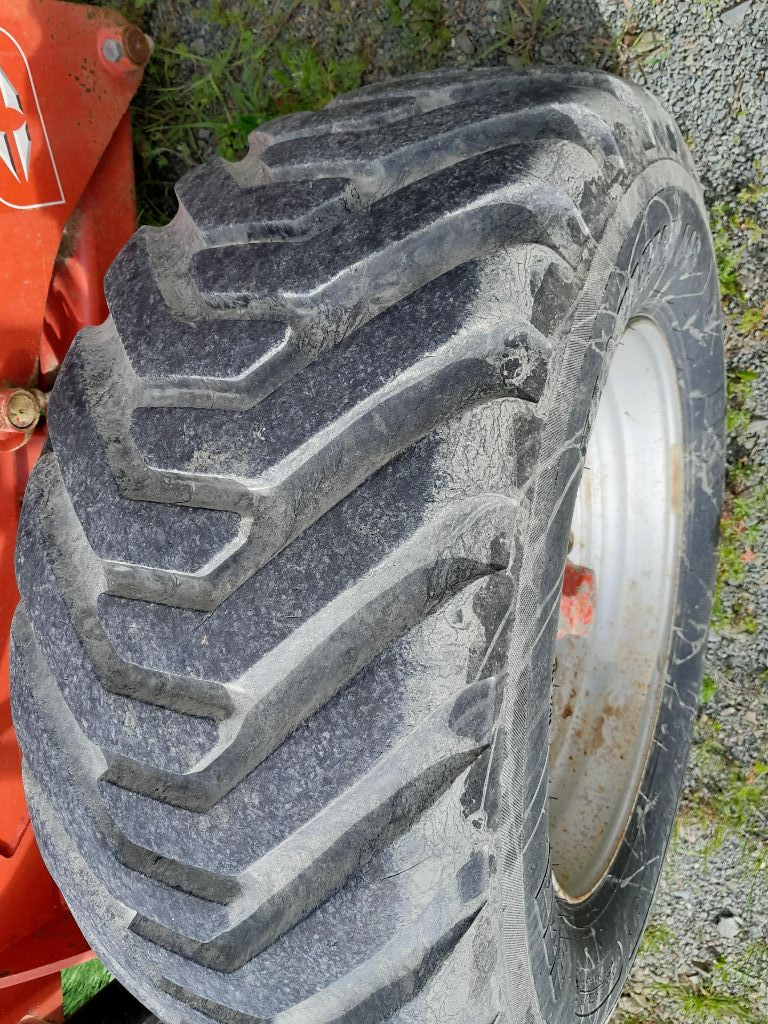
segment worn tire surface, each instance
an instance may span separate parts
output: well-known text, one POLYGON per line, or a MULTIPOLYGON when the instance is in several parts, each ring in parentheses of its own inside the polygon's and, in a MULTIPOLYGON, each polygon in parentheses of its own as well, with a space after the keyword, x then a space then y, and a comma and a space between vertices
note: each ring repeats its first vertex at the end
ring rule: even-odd
POLYGON ((45 858, 91 943, 118 978, 168 1024, 377 1024, 526 1024, 604 1020, 612 1010, 638 945, 675 813, 693 720, 712 591, 723 456, 723 359, 717 279, 699 187, 678 131, 665 111, 643 91, 603 73, 575 70, 519 73, 444 71, 367 87, 316 113, 290 115, 262 128, 241 164, 214 161, 179 182, 179 214, 168 228, 139 230, 108 273, 109 322, 80 334, 63 367, 50 404, 50 443, 29 484, 17 553, 22 601, 13 632, 13 704, 33 819, 45 858), (661 324, 671 343, 684 407, 683 546, 665 690, 641 788, 618 853, 601 885, 579 904, 560 899, 553 883, 547 831, 547 757, 553 648, 570 517, 586 444, 616 338, 641 313, 661 324))

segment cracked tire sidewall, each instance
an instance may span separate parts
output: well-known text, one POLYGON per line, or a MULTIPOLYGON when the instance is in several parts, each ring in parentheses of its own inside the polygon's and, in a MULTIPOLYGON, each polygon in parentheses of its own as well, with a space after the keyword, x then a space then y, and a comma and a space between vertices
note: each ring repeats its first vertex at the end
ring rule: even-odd
POLYGON ((706 636, 714 589, 718 522, 723 492, 725 398, 722 318, 714 256, 697 185, 680 166, 666 161, 651 166, 632 184, 600 243, 556 375, 542 438, 541 472, 530 504, 521 575, 531 586, 521 585, 515 609, 510 666, 521 665, 519 678, 510 680, 506 695, 505 756, 501 772, 500 818, 501 922, 508 1006, 535 1004, 547 1024, 606 1019, 615 1005, 638 948, 656 888, 680 798, 696 714, 706 636), (587 442, 615 346, 630 320, 641 317, 652 319, 665 333, 677 371, 683 426, 683 502, 680 563, 664 689, 642 782, 621 844, 603 880, 589 897, 575 905, 560 899, 554 888, 547 823, 546 774, 556 615, 530 614, 531 608, 550 609, 565 562, 570 523, 587 442), (521 963, 520 929, 526 933, 528 964, 521 963), (547 467, 547 452, 563 452, 547 467))

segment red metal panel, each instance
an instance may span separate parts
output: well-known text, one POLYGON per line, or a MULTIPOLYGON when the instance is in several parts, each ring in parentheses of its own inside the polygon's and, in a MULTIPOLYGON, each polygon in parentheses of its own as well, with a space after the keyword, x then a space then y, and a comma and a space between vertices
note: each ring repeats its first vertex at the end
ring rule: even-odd
MULTIPOLYGON (((0 0, 0 396, 5 404, 17 388, 48 389, 74 335, 81 326, 100 322, 107 315, 101 280, 107 268, 136 225, 128 105, 139 84, 150 49, 146 38, 115 12, 51 0, 0 0)), ((16 1024, 26 1012, 57 1022, 61 1019, 60 968, 93 956, 41 860, 29 821, 20 775, 20 757, 9 710, 8 653, 10 623, 18 597, 12 565, 21 499, 28 476, 44 442, 44 429, 19 429, 5 418, 0 425, 0 1024, 16 1024)))
POLYGON ((40 326, 54 263, 66 225, 119 124, 140 81, 143 68, 125 59, 111 62, 103 55, 106 40, 121 40, 128 23, 114 12, 47 0, 0 0, 0 69, 4 69, 5 95, 0 94, 0 130, 15 170, 0 158, 0 227, 3 243, 0 253, 0 380, 29 384, 35 375, 40 326), (30 138, 26 168, 13 132, 19 130, 21 119, 30 138))

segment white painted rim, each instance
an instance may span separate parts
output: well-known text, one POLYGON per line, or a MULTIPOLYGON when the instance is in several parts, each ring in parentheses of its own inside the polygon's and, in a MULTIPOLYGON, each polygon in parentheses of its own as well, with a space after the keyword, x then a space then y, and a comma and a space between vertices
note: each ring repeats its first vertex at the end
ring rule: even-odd
POLYGON ((571 562, 593 569, 596 581, 594 618, 587 637, 568 635, 557 641, 550 751, 550 834, 554 875, 560 896, 578 903, 594 891, 605 876, 618 849, 637 798, 654 731, 665 680, 679 566, 683 499, 682 414, 676 372, 667 337, 653 321, 644 318, 631 321, 619 342, 611 364, 590 439, 572 521, 571 562))

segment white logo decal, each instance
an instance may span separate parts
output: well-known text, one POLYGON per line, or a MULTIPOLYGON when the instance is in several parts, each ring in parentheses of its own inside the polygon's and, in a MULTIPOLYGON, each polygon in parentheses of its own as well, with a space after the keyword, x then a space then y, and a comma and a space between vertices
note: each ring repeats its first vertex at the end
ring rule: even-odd
POLYGON ((0 204, 18 210, 29 210, 64 204, 65 198, 28 60, 19 43, 6 29, 0 27, 0 204))
MULTIPOLYGON (((4 131, 0 132, 0 157, 17 180, 21 180, 20 175, 22 173, 25 180, 29 180, 29 174, 31 158, 31 140, 28 124, 25 119, 23 124, 9 133, 4 131)), ((23 114, 23 107, 19 96, 7 75, 0 69, 0 94, 5 108, 23 114)))

